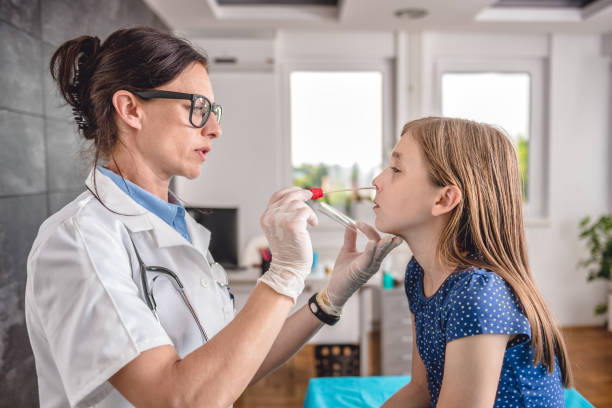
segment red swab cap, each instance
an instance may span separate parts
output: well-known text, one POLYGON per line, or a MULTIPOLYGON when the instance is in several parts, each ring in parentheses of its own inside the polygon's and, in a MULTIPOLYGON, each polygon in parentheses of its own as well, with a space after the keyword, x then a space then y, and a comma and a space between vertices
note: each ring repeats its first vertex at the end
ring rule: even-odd
POLYGON ((313 199, 313 200, 321 198, 323 195, 323 189, 319 188, 312 188, 308 190, 312 192, 312 196, 311 199, 313 199))

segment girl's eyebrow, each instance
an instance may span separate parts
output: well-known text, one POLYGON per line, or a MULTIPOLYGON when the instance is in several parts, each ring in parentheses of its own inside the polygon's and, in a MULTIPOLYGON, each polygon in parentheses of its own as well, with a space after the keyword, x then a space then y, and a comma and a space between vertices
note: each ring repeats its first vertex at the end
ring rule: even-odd
POLYGON ((391 159, 392 158, 399 160, 401 159, 401 154, 399 152, 395 151, 393 151, 391 155, 391 159))

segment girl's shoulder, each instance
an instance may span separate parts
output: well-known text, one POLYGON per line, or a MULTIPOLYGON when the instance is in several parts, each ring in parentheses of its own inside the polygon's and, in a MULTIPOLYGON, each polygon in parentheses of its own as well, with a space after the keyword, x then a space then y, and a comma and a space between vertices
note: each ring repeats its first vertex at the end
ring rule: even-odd
POLYGON ((460 272, 456 272, 448 279, 453 281, 449 291, 449 296, 456 296, 462 293, 466 293, 476 295, 484 295, 503 294, 511 289, 500 275, 493 271, 481 268, 473 267, 469 267, 460 272))
POLYGON ((443 283, 435 294, 429 298, 425 298, 422 291, 423 270, 414 257, 413 257, 407 266, 405 278, 405 285, 406 293, 411 303, 415 304, 437 298, 447 303, 451 300, 458 298, 468 299, 466 298, 499 297, 505 297, 512 296, 512 291, 501 276, 492 271, 475 267, 469 267, 451 274, 443 283))
POLYGON ((444 309, 448 311, 459 308, 464 309, 468 308, 482 311, 487 314, 494 310, 494 313, 505 312, 520 312, 521 309, 517 297, 511 287, 500 275, 493 271, 475 267, 473 267, 457 273, 449 279, 451 281, 447 290, 447 294, 444 300, 444 309))
POLYGON ((501 334, 518 335, 517 344, 530 339, 530 325, 523 312, 519 301, 513 290, 501 276, 493 271, 476 268, 472 268, 456 274, 456 280, 449 291, 441 309, 441 322, 445 330, 446 342, 462 337, 478 334, 501 334))

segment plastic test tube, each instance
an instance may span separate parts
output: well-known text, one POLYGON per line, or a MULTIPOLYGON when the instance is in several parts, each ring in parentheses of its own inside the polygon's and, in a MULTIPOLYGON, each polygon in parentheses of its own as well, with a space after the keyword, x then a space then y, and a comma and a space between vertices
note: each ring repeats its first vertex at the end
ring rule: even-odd
POLYGON ((352 229, 358 231, 355 221, 346 215, 341 212, 337 210, 333 207, 321 201, 316 209, 338 223, 344 226, 352 229))

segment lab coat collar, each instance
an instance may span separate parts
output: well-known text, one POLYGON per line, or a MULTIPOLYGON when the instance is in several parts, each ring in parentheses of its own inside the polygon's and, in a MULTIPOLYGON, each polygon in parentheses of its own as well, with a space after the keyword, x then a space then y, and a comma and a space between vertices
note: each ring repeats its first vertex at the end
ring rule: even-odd
POLYGON ((108 177, 96 169, 92 169, 86 180, 86 185, 92 192, 96 192, 105 206, 120 214, 114 214, 131 232, 138 232, 152 230, 156 242, 159 248, 185 245, 192 246, 206 258, 206 254, 210 240, 210 231, 200 225, 186 212, 186 224, 193 243, 190 243, 179 233, 157 216, 141 206, 122 190, 108 177), (96 188, 94 188, 94 172, 96 188))

